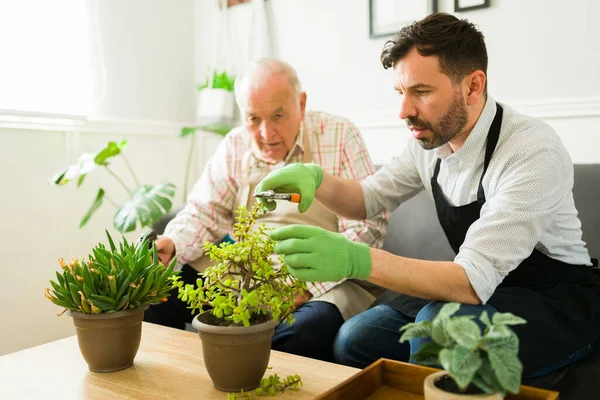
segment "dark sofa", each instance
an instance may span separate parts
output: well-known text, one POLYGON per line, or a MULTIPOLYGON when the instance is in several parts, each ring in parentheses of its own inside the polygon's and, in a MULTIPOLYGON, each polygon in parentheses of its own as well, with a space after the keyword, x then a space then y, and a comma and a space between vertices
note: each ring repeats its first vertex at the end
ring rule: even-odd
MULTIPOLYGON (((394 254, 415 258, 435 260, 452 260, 454 255, 439 224, 433 203, 425 192, 421 193, 404 203, 392 213, 385 238, 384 249, 394 254)), ((553 389, 559 391, 561 400, 575 400, 600 399, 600 349, 596 349, 595 353, 587 359, 549 375, 525 381, 524 383, 533 386, 553 389)), ((600 213, 597 206, 600 195, 600 164, 575 164, 574 187, 575 202, 583 228, 583 239, 586 243, 592 257, 600 258, 600 213)), ((387 291, 377 301, 381 302, 393 298, 395 293, 387 291)))

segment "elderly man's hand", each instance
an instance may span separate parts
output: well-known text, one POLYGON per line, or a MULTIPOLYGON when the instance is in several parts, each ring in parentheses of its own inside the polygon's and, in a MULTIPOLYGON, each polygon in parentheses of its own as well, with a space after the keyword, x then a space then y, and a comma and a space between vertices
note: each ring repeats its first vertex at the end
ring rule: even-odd
MULTIPOLYGON (((315 164, 292 164, 270 173, 260 182, 256 188, 256 193, 272 190, 276 192, 289 193, 299 193, 301 198, 298 209, 301 213, 305 212, 312 203, 316 191, 322 183, 323 175, 323 171, 321 167, 315 164)), ((276 202, 265 199, 260 199, 264 206, 271 211, 276 208, 276 202)))
POLYGON ((339 281, 345 278, 367 279, 370 275, 372 263, 370 249, 366 244, 350 241, 340 234, 331 232, 318 227, 301 225, 290 225, 270 232, 270 237, 276 241, 275 252, 283 256, 291 274, 299 280, 311 282, 320 281, 339 281))

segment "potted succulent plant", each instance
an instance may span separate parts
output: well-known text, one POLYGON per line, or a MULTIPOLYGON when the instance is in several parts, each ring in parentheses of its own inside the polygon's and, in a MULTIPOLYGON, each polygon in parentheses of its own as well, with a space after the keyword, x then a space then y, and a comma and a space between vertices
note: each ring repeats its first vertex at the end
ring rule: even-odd
POLYGON ((56 281, 50 280, 51 288, 45 287, 45 296, 54 303, 68 310, 73 319, 81 352, 90 369, 95 372, 109 372, 124 369, 132 365, 140 343, 143 315, 149 304, 156 304, 166 299, 173 288, 173 279, 179 273, 174 271, 175 259, 167 267, 159 260, 156 249, 147 238, 135 243, 130 243, 124 238, 117 248, 108 232, 109 249, 100 242, 93 250, 88 259, 73 259, 68 265, 61 257, 59 261, 63 272, 56 272, 56 281))
POLYGON ((510 313, 495 313, 491 320, 485 310, 478 319, 486 326, 483 333, 471 316, 452 316, 460 307, 460 303, 449 303, 444 305, 432 322, 426 321, 408 324, 400 329, 404 332, 400 339, 400 343, 415 338, 431 337, 433 341, 425 343, 413 357, 413 361, 418 364, 443 367, 444 371, 434 373, 427 377, 424 383, 425 400, 452 399, 475 399, 498 400, 503 398, 507 392, 518 394, 520 387, 523 367, 518 357, 519 339, 509 325, 525 324, 525 320, 510 313))
POLYGON ((188 304, 192 311, 202 311, 194 319, 192 324, 199 332, 202 343, 205 365, 215 387, 221 390, 231 392, 247 391, 258 387, 269 362, 271 341, 275 328, 279 322, 292 323, 295 293, 307 291, 306 284, 291 277, 285 264, 275 265, 272 256, 274 252, 274 242, 269 236, 264 224, 254 228, 255 220, 262 211, 260 203, 256 203, 249 212, 243 205, 238 209, 234 233, 235 243, 222 242, 219 246, 207 242, 204 247, 214 264, 204 271, 204 279, 198 279, 196 288, 178 281, 179 297, 188 304), (208 306, 211 310, 203 311, 208 306))

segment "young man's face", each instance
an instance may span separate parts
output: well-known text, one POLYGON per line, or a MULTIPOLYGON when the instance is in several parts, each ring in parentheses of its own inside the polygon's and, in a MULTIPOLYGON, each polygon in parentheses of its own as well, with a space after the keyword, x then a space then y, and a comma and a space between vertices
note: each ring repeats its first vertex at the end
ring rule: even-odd
POLYGON ((406 56, 396 62, 394 66, 394 86, 400 96, 401 101, 399 117, 405 120, 414 137, 425 150, 434 149, 450 141, 454 138, 462 134, 468 119, 467 107, 462 93, 460 84, 454 84, 448 75, 441 72, 437 56, 422 57, 414 47, 406 56))
POLYGON ((263 84, 258 87, 247 86, 242 92, 240 104, 246 128, 251 134, 264 159, 273 163, 283 161, 294 144, 305 114, 306 96, 305 92, 298 94, 290 84, 286 76, 280 74, 269 77, 263 84))

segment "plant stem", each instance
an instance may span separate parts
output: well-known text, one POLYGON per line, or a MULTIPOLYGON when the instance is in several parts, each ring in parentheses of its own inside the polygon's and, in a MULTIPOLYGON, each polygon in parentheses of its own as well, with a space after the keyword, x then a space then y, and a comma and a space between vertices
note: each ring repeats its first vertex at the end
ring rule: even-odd
POLYGON ((106 165, 104 165, 104 166, 111 175, 122 185, 130 196, 131 197, 132 197, 131 192, 129 188, 118 176, 106 165))
POLYGON ((141 186, 141 185, 134 172, 129 162, 124 153, 121 153, 122 156, 125 161, 126 165, 130 172, 135 182, 137 187, 141 186))
POLYGON ((183 202, 184 201, 185 202, 187 198, 188 191, 188 187, 189 175, 191 164, 192 158, 195 148, 196 135, 195 133, 191 135, 191 136, 188 155, 184 177, 183 202))
POLYGON ((108 201, 110 203, 117 208, 121 208, 120 207, 116 202, 111 199, 105 194, 104 197, 104 199, 108 201))

